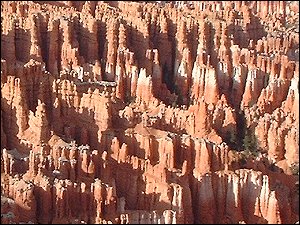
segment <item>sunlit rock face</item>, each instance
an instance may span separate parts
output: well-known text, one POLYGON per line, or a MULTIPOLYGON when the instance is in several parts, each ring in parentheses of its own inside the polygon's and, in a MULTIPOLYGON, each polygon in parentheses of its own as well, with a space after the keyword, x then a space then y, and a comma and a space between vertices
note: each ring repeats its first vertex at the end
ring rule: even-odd
POLYGON ((296 223, 299 219, 299 10, 298 2, 282 1, 237 1, 233 2, 199 1, 158 1, 154 2, 106 1, 1 1, 1 223, 37 223, 44 224, 73 223, 112 224, 240 223, 296 223))

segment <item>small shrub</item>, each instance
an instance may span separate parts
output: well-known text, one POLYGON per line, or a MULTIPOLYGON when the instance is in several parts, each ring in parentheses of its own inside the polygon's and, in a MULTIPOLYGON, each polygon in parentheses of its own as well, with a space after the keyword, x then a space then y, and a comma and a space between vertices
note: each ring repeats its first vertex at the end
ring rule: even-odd
POLYGON ((258 150, 257 139, 253 131, 252 133, 250 129, 247 129, 245 133, 245 138, 244 136, 243 142, 244 152, 246 156, 251 156, 257 157, 259 152, 258 150))
POLYGON ((238 144, 237 143, 237 137, 235 132, 230 132, 229 135, 229 142, 233 144, 234 145, 238 144))
POLYGON ((256 151, 257 149, 257 140, 255 134, 248 129, 247 129, 245 133, 245 136, 243 140, 243 147, 245 148, 246 152, 247 150, 253 152, 251 151, 256 151))
POLYGON ((227 131, 225 135, 225 138, 226 142, 231 149, 236 149, 237 151, 238 145, 238 140, 237 135, 235 131, 229 130, 231 131, 227 131))
POLYGON ((125 98, 125 102, 130 103, 128 104, 133 103, 136 101, 136 96, 126 96, 125 98))
POLYGON ((290 167, 290 169, 293 175, 298 175, 299 177, 299 163, 293 163, 290 167))

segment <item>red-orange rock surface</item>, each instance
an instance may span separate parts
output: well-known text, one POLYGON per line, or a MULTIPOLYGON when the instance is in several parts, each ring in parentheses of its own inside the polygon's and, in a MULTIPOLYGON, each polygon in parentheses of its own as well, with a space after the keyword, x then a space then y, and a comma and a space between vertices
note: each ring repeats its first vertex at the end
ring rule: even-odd
POLYGON ((171 2, 55 1, 2 1, 1 9, 1 223, 91 223, 95 224, 120 223, 173 223, 296 223, 299 218, 299 4, 287 1, 181 1, 171 2))

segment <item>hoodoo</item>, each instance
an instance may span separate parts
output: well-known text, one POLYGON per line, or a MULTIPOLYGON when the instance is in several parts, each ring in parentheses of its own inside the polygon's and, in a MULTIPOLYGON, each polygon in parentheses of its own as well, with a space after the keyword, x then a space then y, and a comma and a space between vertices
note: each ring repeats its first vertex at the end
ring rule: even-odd
POLYGON ((299 219, 299 3, 294 1, 6 1, 1 2, 1 223, 70 224, 128 224, 227 223, 266 224, 297 223, 299 219))

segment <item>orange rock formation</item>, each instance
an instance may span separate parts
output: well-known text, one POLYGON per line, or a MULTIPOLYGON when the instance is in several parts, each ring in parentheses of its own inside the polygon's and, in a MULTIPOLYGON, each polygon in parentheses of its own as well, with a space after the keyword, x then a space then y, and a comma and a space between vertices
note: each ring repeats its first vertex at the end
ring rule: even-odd
POLYGON ((155 2, 63 1, 2 1, 1 7, 1 223, 151 223, 155 224, 170 223, 296 223, 299 219, 299 30, 299 4, 285 1, 238 1, 234 2, 216 1, 155 2))

